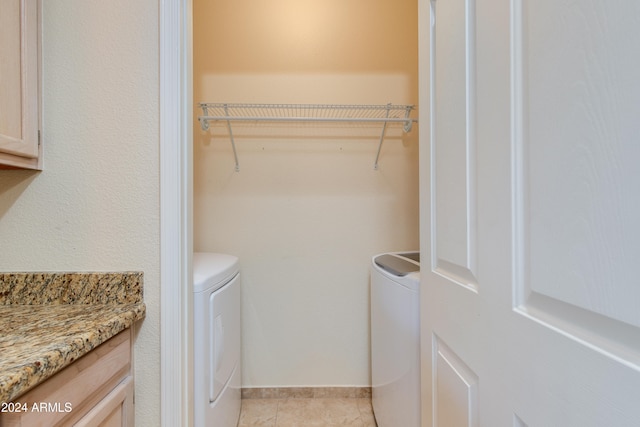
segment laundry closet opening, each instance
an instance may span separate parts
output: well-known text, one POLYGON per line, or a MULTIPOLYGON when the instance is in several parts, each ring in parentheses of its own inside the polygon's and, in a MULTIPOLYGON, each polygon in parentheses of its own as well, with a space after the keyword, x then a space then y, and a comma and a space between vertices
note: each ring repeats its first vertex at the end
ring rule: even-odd
MULTIPOLYGON (((376 171, 373 167, 382 131, 381 123, 300 123, 247 121, 230 125, 224 120, 213 121, 205 132, 194 119, 194 251, 217 252, 238 256, 242 278, 242 388, 297 387, 370 387, 369 267, 372 254, 419 248, 418 187, 418 125, 406 133, 401 124, 387 125, 376 171), (235 156, 239 161, 239 171, 235 167, 235 156)), ((214 103, 372 105, 418 105, 417 0, 355 0, 302 1, 298 0, 253 1, 193 0, 194 101, 214 103)), ((194 104, 194 118, 204 113, 194 104)))

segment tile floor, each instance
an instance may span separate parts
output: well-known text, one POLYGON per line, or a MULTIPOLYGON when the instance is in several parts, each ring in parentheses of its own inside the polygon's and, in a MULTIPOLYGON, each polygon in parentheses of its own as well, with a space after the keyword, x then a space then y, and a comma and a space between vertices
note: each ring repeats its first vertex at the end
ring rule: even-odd
POLYGON ((272 398, 262 399, 242 399, 242 408, 238 427, 337 427, 341 426, 358 427, 376 427, 370 398, 272 398))

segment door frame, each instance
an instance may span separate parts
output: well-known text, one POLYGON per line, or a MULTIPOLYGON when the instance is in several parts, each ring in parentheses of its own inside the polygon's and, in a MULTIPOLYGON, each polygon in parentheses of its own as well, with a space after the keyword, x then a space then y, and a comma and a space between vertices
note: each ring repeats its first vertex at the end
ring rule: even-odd
POLYGON ((193 303, 191 263, 193 242, 192 219, 193 182, 190 174, 192 161, 192 106, 192 0, 160 0, 159 5, 159 137, 160 163, 160 408, 161 426, 193 426, 193 338, 193 322, 190 315, 193 303))
MULTIPOLYGON (((187 427, 193 425, 193 339, 193 321, 190 316, 193 304, 192 262, 193 242, 192 216, 193 196, 193 180, 190 172, 193 161, 193 150, 191 142, 193 134, 192 17, 192 0, 159 0, 159 87, 160 199, 160 355, 161 359, 160 374, 160 398, 161 426, 171 427, 179 425, 187 427)), ((427 20, 419 17, 425 14, 418 2, 419 37, 424 28, 429 29, 427 20)), ((421 119, 428 123, 428 118, 421 114, 421 119)))

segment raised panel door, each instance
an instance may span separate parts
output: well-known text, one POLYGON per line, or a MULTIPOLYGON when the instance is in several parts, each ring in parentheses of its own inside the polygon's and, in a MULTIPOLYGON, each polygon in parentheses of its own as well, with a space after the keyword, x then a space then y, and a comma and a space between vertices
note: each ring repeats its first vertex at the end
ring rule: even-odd
POLYGON ((635 54, 640 43, 640 4, 626 0, 606 4, 595 0, 420 0, 421 128, 431 130, 421 133, 421 264, 422 425, 431 427, 486 426, 632 427, 640 425, 640 284, 635 270, 640 252, 640 156, 638 108, 640 104, 640 87, 635 76, 640 64, 640 56, 635 54))
POLYGON ((41 155, 39 137, 39 0, 0 0, 0 164, 5 166, 37 169, 41 168, 41 155))

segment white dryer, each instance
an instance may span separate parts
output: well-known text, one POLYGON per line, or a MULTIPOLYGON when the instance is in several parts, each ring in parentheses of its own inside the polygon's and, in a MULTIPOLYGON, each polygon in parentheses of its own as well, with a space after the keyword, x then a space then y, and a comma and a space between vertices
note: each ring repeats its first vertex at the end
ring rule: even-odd
POLYGON ((241 406, 241 329, 239 260, 235 256, 213 253, 194 253, 193 262, 194 289, 194 393, 195 427, 237 427, 241 406))
POLYGON ((420 419, 419 310, 420 265, 418 252, 381 254, 373 257, 371 268, 371 353, 372 375, 372 404, 378 427, 420 427, 420 419))

